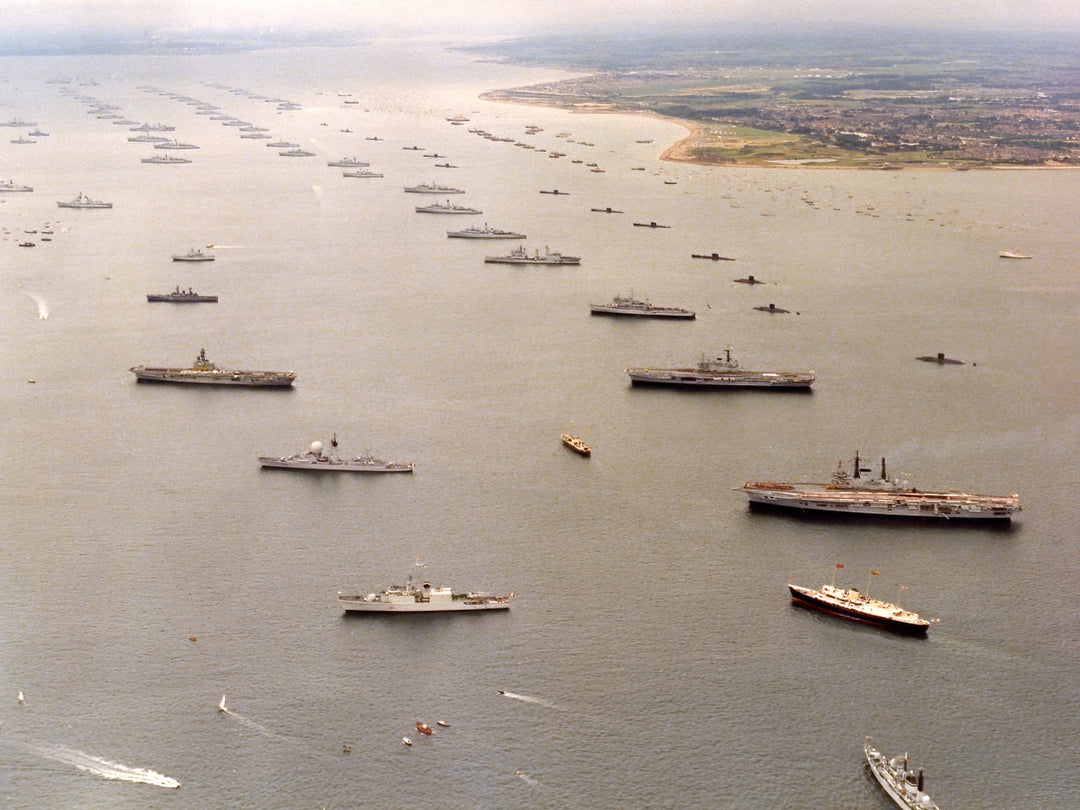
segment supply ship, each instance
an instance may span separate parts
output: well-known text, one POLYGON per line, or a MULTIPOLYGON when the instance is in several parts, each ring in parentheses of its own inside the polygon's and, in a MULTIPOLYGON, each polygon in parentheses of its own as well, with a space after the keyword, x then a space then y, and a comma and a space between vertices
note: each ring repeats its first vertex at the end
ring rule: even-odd
POLYGON ((139 382, 177 383, 222 385, 252 387, 292 387, 296 374, 291 371, 261 371, 220 369, 206 358, 205 349, 201 349, 192 368, 176 368, 137 366, 130 369, 139 382))
POLYGON ((695 368, 664 368, 628 367, 626 371, 633 384, 693 387, 698 388, 742 388, 792 390, 809 390, 815 381, 814 372, 766 371, 743 370, 732 356, 729 348, 723 357, 710 358, 703 357, 695 368))
POLYGON ((861 475, 871 470, 862 467, 861 457, 856 452, 853 473, 849 474, 840 464, 829 483, 746 482, 742 488, 749 498, 751 505, 799 510, 806 512, 821 512, 867 516, 953 520, 1010 520, 1013 515, 1022 510, 1018 494, 996 496, 972 494, 960 491, 925 491, 903 486, 897 481, 887 479, 885 461, 882 457, 880 478, 867 480, 861 475))

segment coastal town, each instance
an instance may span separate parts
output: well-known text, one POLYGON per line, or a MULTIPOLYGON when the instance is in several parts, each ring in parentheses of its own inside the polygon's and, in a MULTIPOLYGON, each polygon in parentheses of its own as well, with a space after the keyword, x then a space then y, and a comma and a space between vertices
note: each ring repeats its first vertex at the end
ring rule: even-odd
MULTIPOLYGON (((561 54, 580 75, 560 81, 487 93, 489 99, 519 103, 557 106, 581 111, 653 114, 681 122, 691 135, 664 155, 665 159, 715 165, 811 165, 878 168, 947 167, 958 169, 1003 166, 1040 167, 1080 167, 1080 98, 1076 95, 1076 60, 1052 49, 1022 59, 1001 59, 982 51, 950 56, 948 62, 919 55, 883 58, 869 51, 847 53, 826 67, 820 55, 804 64, 796 55, 733 58, 728 51, 672 52, 662 63, 654 57, 635 67, 628 57, 621 65, 593 70, 604 62, 582 62, 577 55, 561 54)), ((557 60, 559 55, 545 54, 545 64, 557 60)))

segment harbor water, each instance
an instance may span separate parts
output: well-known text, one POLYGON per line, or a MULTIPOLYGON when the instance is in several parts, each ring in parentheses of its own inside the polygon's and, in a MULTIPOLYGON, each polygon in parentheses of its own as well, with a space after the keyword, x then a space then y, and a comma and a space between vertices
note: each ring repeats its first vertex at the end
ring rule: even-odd
POLYGON ((1070 171, 721 169, 658 160, 686 131, 668 120, 486 103, 481 92, 560 78, 559 72, 483 62, 432 43, 379 40, 352 48, 275 50, 227 55, 28 57, 0 61, 0 122, 18 118, 49 134, 16 144, 22 128, 0 128, 0 175, 35 191, 0 194, 0 543, 0 807, 349 808, 358 806, 476 808, 883 808, 889 804, 864 765, 863 739, 925 767, 927 790, 943 808, 1080 806, 1079 609, 1066 590, 1076 579, 1080 508, 1072 490, 1078 446, 1080 175, 1070 171), (751 512, 739 487, 747 480, 824 480, 856 454, 914 486, 1022 496, 1023 510, 1010 526, 866 523, 751 512), (335 592, 401 583, 420 557, 433 584, 516 593, 511 611, 437 616, 344 617, 335 592), (685 391, 631 387, 626 366, 690 365, 728 350, 747 368, 816 372, 813 393, 685 391), (825 583, 836 581, 874 594, 941 621, 920 641, 793 608, 785 585, 825 583), (137 384, 132 365, 189 366, 201 348, 221 367, 296 371, 292 391, 137 384), (336 435, 341 453, 417 462, 413 475, 317 475, 259 468, 257 455, 289 455, 336 435), (580 266, 522 267, 483 263, 518 243, 447 238, 446 231, 483 225, 527 233, 526 248, 583 257, 580 266), (590 317, 588 304, 630 294, 698 312, 694 322, 590 317), (168 122, 190 165, 142 164, 155 151, 96 104, 136 122, 168 122), (451 201, 483 210, 477 217, 419 214, 413 207, 442 199, 402 192, 423 181, 466 189, 451 201), (197 100, 314 154, 292 158, 198 111, 197 100), (179 287, 220 296, 216 304, 148 304, 145 296, 179 287), (347 178, 326 162, 357 156, 383 178, 347 178), (57 208, 80 192, 114 204, 108 211, 57 208), (580 434, 594 449, 586 459, 562 446, 560 433, 580 434), (193 247, 215 254, 214 263, 171 262, 193 247), (964 365, 918 362, 941 351, 964 365))

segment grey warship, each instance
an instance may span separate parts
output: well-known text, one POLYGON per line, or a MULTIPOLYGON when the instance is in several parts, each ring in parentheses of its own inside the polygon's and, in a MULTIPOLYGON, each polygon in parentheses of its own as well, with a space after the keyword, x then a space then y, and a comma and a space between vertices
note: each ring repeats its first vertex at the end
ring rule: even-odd
POLYGON ((804 512, 832 513, 848 515, 947 520, 984 520, 1007 521, 1022 509, 1017 493, 996 496, 975 494, 959 491, 925 491, 905 486, 887 477, 885 461, 882 457, 880 479, 863 479, 862 474, 870 471, 861 466, 862 460, 856 452, 853 473, 849 474, 840 464, 829 483, 797 483, 766 481, 746 482, 742 488, 749 498, 751 506, 798 510, 804 512))
POLYGON ((737 360, 732 359, 729 348, 723 357, 711 358, 703 357, 695 368, 663 368, 629 367, 625 370, 634 385, 649 385, 678 386, 696 388, 743 388, 785 390, 809 390, 815 381, 814 372, 766 371, 755 371, 742 369, 737 360))
POLYGON ((291 387, 296 377, 295 372, 289 371, 234 370, 220 369, 212 362, 207 359, 205 349, 201 349, 192 367, 186 368, 151 367, 140 365, 130 369, 139 382, 151 382, 185 384, 202 384, 249 387, 274 387, 278 388, 291 387))
POLYGON ((308 451, 284 457, 266 456, 259 456, 258 461, 262 467, 323 472, 337 472, 382 473, 398 472, 411 473, 415 466, 413 462, 398 462, 386 461, 369 454, 349 459, 340 457, 336 454, 337 440, 335 435, 331 441, 331 451, 327 454, 321 441, 313 441, 308 451))

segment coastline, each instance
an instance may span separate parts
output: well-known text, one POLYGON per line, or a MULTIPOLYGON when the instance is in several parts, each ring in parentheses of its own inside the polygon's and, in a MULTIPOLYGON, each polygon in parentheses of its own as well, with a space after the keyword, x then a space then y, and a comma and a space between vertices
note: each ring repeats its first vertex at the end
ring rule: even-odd
POLYGON ((838 159, 785 157, 779 155, 775 158, 743 160, 723 158, 711 159, 701 156, 698 150, 715 149, 722 145, 731 150, 750 145, 752 141, 723 142, 705 125, 693 120, 675 118, 647 110, 621 108, 610 102, 579 103, 547 91, 519 88, 486 91, 480 94, 479 99, 500 103, 561 109, 574 114, 602 114, 647 117, 681 126, 687 131, 684 136, 664 149, 658 159, 662 162, 678 163, 704 167, 743 169, 816 169, 867 171, 949 171, 953 172, 997 170, 1075 170, 1080 167, 1067 165, 1017 165, 971 161, 919 161, 901 162, 891 161, 885 156, 860 155, 843 162, 838 159))

